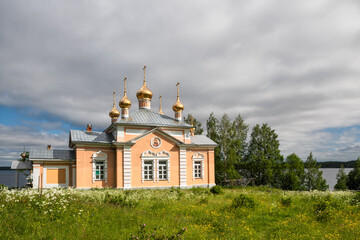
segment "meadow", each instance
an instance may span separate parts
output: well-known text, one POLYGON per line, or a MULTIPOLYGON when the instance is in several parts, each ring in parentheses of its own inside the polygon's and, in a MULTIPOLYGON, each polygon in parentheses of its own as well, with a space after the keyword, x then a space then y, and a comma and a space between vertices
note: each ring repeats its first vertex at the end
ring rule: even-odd
POLYGON ((209 189, 197 189, 138 190, 126 191, 109 189, 97 190, 54 189, 40 191, 30 189, 14 190, 0 189, 0 239, 359 239, 360 233, 360 194, 348 191, 330 192, 300 192, 284 191, 267 187, 248 187, 242 188, 225 189, 221 192, 211 193, 209 189))

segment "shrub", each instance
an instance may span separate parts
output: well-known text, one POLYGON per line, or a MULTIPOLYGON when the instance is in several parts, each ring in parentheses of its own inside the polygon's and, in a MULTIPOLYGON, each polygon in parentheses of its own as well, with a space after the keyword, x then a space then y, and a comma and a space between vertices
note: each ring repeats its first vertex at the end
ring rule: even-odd
POLYGON ((222 190, 221 186, 215 185, 217 186, 213 186, 210 190, 211 193, 215 194, 219 195, 217 194, 222 194, 223 192, 223 188, 222 190))
POLYGON ((330 220, 335 211, 340 207, 339 203, 329 195, 328 196, 322 197, 316 200, 315 204, 313 205, 315 216, 316 214, 316 220, 323 222, 326 221, 330 220))
POLYGON ((244 194, 240 194, 239 196, 233 199, 233 203, 232 206, 234 208, 254 208, 256 205, 254 198, 250 196, 244 194))
POLYGON ((286 197, 282 198, 281 198, 280 202, 282 206, 286 207, 290 207, 292 202, 292 198, 290 197, 284 198, 286 197))
POLYGON ((350 204, 353 205, 360 206, 360 192, 357 192, 354 197, 350 200, 350 204))
POLYGON ((131 200, 128 193, 125 193, 125 195, 119 194, 115 195, 111 195, 108 193, 106 193, 105 197, 104 202, 115 204, 121 206, 135 207, 136 206, 139 204, 139 201, 132 199, 131 200))

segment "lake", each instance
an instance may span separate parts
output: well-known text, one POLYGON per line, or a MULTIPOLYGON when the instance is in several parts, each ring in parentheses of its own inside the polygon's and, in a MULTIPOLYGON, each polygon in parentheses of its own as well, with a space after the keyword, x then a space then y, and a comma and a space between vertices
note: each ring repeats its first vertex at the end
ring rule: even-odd
MULTIPOLYGON (((339 170, 339 168, 320 168, 320 169, 323 173, 323 178, 326 179, 327 183, 329 186, 330 190, 334 190, 334 186, 336 185, 337 181, 336 176, 339 170)), ((345 168, 345 173, 347 174, 354 168, 345 168)))

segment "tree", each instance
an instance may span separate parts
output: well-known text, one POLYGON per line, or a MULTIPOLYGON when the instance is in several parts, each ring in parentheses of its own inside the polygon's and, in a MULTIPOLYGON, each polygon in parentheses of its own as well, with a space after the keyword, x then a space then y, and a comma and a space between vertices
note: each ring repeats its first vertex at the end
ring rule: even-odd
POLYGON ((303 183, 305 174, 304 165, 303 161, 294 153, 286 157, 286 159, 285 170, 283 175, 283 179, 281 185, 282 188, 286 190, 293 190, 297 191, 299 190, 303 190, 303 183))
POLYGON ((360 158, 359 156, 355 163, 354 169, 349 172, 347 182, 347 187, 351 190, 360 190, 360 158))
POLYGON ((235 179, 240 177, 239 173, 236 169, 235 166, 239 164, 242 159, 246 149, 246 140, 248 129, 248 125, 246 125, 244 121, 240 115, 237 116, 234 121, 231 121, 230 117, 226 114, 223 115, 220 121, 214 116, 214 113, 211 113, 209 118, 207 121, 207 136, 217 143, 219 146, 215 150, 215 168, 216 182, 218 183, 222 181, 222 180, 235 179))
POLYGON ((183 118, 185 123, 192 124, 195 128, 194 134, 197 135, 201 135, 203 133, 204 129, 202 127, 202 123, 192 116, 192 114, 187 114, 187 116, 183 118))
POLYGON ((264 124, 260 127, 258 123, 252 130, 250 143, 249 144, 248 151, 245 158, 245 163, 247 170, 248 176, 255 179, 255 183, 258 185, 264 185, 269 184, 276 187, 280 186, 281 179, 279 177, 281 176, 282 168, 283 158, 280 153, 279 146, 278 136, 272 128, 268 124, 264 124))
POLYGON ((319 190, 323 191, 327 190, 329 186, 326 184, 326 180, 322 178, 322 174, 323 172, 319 170, 320 166, 318 165, 316 160, 313 156, 312 151, 307 158, 305 165, 306 170, 305 177, 305 188, 310 191, 313 190, 319 190))
POLYGON ((338 172, 337 175, 337 182, 335 186, 334 187, 335 190, 346 190, 347 188, 347 184, 346 186, 347 180, 347 176, 344 170, 344 166, 342 164, 341 167, 338 172))

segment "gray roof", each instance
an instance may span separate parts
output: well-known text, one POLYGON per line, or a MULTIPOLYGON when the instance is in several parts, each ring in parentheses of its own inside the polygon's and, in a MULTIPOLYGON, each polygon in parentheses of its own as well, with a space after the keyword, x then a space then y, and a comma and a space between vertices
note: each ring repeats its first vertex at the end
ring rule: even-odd
POLYGON ((130 115, 128 119, 126 120, 119 118, 115 124, 124 125, 134 125, 151 126, 174 127, 190 128, 194 127, 182 121, 178 121, 173 118, 170 117, 162 114, 160 114, 149 109, 140 109, 135 112, 131 114, 130 115))
POLYGON ((204 135, 193 135, 195 136, 191 136, 191 144, 198 145, 210 145, 217 146, 217 143, 216 143, 212 140, 206 136, 204 135))
POLYGON ((114 139, 112 134, 110 133, 101 132, 93 131, 92 132, 76 130, 70 130, 70 137, 72 142, 84 142, 103 143, 111 143, 114 139))
POLYGON ((67 160, 71 160, 75 159, 75 152, 74 150, 58 149, 52 149, 48 150, 47 148, 32 148, 30 149, 29 158, 30 160, 37 159, 56 159, 67 160))
POLYGON ((32 169, 32 162, 31 162, 27 160, 23 161, 16 160, 12 161, 11 169, 23 170, 27 170, 32 169))

